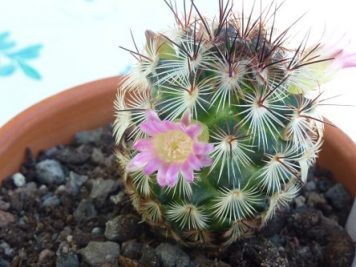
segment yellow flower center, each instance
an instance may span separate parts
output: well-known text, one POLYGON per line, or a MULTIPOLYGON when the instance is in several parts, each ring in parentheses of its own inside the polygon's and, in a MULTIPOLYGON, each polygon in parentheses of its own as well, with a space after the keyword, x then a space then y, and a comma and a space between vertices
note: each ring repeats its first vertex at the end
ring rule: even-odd
POLYGON ((155 151, 159 158, 163 161, 167 163, 181 163, 185 161, 192 152, 193 148, 193 142, 192 138, 185 133, 179 130, 173 130, 158 134, 153 137, 153 143, 155 151))

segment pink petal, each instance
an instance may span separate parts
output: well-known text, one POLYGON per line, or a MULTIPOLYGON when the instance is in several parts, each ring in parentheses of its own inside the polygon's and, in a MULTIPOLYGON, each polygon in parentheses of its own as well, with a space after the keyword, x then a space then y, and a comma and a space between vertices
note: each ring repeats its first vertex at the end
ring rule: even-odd
POLYGON ((127 166, 127 169, 130 171, 132 171, 143 168, 152 157, 153 156, 151 153, 143 152, 138 154, 132 159, 131 159, 127 166))
POLYGON ((345 54, 347 55, 343 55, 340 59, 338 59, 340 62, 342 68, 356 67, 356 54, 345 54))
POLYGON ((161 131, 173 130, 178 128, 177 125, 178 124, 167 120, 163 120, 165 121, 162 121, 161 126, 161 131))
POLYGON ((140 139, 138 140, 137 140, 133 146, 136 150, 140 151, 151 150, 152 148, 152 142, 148 139, 140 139))
POLYGON ((148 161, 146 166, 145 166, 144 170, 143 170, 146 175, 150 175, 154 173, 155 171, 160 169, 161 165, 161 163, 159 159, 153 159, 149 161, 148 161))
POLYGON ((212 165, 213 163, 213 159, 208 156, 198 156, 199 159, 201 163, 202 167, 207 167, 212 165))
POLYGON ((186 111, 183 115, 181 119, 181 123, 186 126, 189 126, 187 125, 191 124, 191 115, 190 111, 186 111))
POLYGON ((191 168, 195 170, 199 170, 202 166, 200 161, 194 154, 190 154, 187 160, 187 161, 190 167, 191 168))
POLYGON ((161 121, 158 115, 154 110, 150 109, 146 111, 146 120, 149 121, 161 121))
POLYGON ((157 177, 157 181, 160 186, 163 187, 167 186, 166 175, 167 171, 167 167, 163 166, 160 166, 162 167, 158 170, 157 177))
POLYGON ((183 177, 187 182, 191 183, 194 179, 194 175, 193 171, 189 165, 190 164, 184 163, 181 169, 181 170, 183 177))
POLYGON ((337 44, 335 44, 329 47, 325 47, 325 52, 324 52, 328 58, 332 58, 333 59, 333 63, 339 68, 343 68, 356 67, 356 54, 347 53, 344 49, 337 48, 337 44))
POLYGON ((192 138, 196 138, 201 134, 202 130, 200 125, 198 124, 194 124, 189 126, 188 126, 185 131, 185 133, 189 135, 192 138))
POLYGON ((166 178, 167 184, 171 187, 172 187, 176 184, 178 180, 178 176, 179 170, 180 170, 178 165, 172 165, 168 168, 167 172, 167 176, 166 178))
POLYGON ((194 153, 199 154, 208 154, 214 150, 214 146, 213 144, 199 143, 194 143, 193 148, 194 153))
POLYGON ((161 132, 161 122, 155 121, 145 121, 140 124, 140 126, 141 130, 145 133, 151 136, 155 135, 161 132))

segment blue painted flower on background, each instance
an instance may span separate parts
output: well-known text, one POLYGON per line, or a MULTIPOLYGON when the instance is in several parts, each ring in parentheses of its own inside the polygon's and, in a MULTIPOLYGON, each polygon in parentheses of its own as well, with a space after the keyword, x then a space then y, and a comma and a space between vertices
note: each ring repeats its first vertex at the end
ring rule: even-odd
POLYGON ((42 46, 41 44, 36 44, 25 47, 20 49, 16 47, 18 45, 13 41, 8 38, 10 34, 9 32, 0 32, 0 78, 12 75, 18 69, 22 71, 27 77, 37 80, 41 80, 41 74, 27 62, 35 59, 39 57, 42 46))

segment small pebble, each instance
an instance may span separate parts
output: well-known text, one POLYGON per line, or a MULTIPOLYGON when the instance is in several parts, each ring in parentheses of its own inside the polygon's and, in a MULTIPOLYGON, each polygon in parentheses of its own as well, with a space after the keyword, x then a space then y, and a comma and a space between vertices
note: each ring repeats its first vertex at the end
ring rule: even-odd
POLYGON ((79 204, 77 208, 74 212, 74 217, 76 220, 76 221, 80 223, 81 222, 87 221, 97 216, 97 211, 94 205, 91 200, 85 199, 83 199, 79 204))
POLYGON ((42 250, 39 254, 38 261, 39 264, 43 263, 55 255, 56 254, 52 251, 48 249, 46 249, 42 250))
POLYGON ((91 198, 99 200, 104 201, 110 193, 116 191, 119 185, 117 181, 117 180, 108 179, 98 178, 91 181, 92 187, 92 189, 90 195, 91 198))
POLYGON ((261 237, 256 236, 247 241, 247 240, 237 243, 232 252, 230 256, 230 262, 231 266, 253 266, 284 267, 288 267, 288 259, 286 254, 281 251, 279 247, 274 244, 271 240, 261 237), (248 261, 252 265, 243 265, 240 263, 248 261))
POLYGON ((78 267, 80 266, 79 259, 77 255, 77 254, 70 252, 71 253, 62 254, 58 257, 56 263, 56 267, 78 267))
POLYGON ((300 207, 304 206, 305 204, 306 199, 305 198, 305 197, 301 195, 297 197, 294 199, 295 204, 297 208, 300 207))
POLYGON ((46 194, 48 191, 48 187, 46 185, 42 184, 38 189, 41 195, 42 194, 46 194))
POLYGON ((96 148, 94 148, 91 156, 91 160, 96 163, 98 164, 102 164, 104 162, 105 158, 103 153, 100 149, 96 148))
POLYGON ((84 261, 92 266, 100 266, 104 264, 110 263, 113 264, 117 263, 118 257, 120 253, 120 248, 118 244, 114 242, 109 241, 105 242, 101 242, 91 241, 85 248, 81 249, 78 251, 82 256, 84 260, 84 261))
POLYGON ((328 179, 323 178, 317 181, 317 187, 321 193, 325 192, 333 185, 332 181, 331 181, 328 179))
POLYGON ((56 252, 57 257, 59 255, 68 255, 66 254, 70 253, 69 245, 67 241, 64 241, 60 242, 60 243, 56 252))
POLYGON ((9 209, 10 205, 10 203, 6 202, 1 199, 0 200, 0 210, 4 210, 5 211, 9 209))
POLYGON ((118 266, 123 267, 147 267, 145 266, 144 266, 139 263, 135 260, 120 255, 118 261, 118 266))
POLYGON ((26 179, 24 175, 22 173, 18 172, 19 173, 16 173, 12 176, 13 182, 16 187, 23 187, 26 183, 26 179))
POLYGON ((32 198, 36 195, 38 188, 36 183, 34 182, 31 182, 27 183, 22 187, 16 189, 15 192, 19 195, 21 195, 21 198, 22 200, 32 198))
POLYGON ((45 151, 45 155, 50 158, 53 158, 59 150, 59 148, 55 146, 56 147, 52 147, 45 151))
POLYGON ((140 235, 142 231, 142 225, 139 223, 141 219, 137 216, 132 214, 122 214, 106 222, 105 232, 104 234, 107 239, 113 241, 117 241, 121 242, 136 238, 136 237, 141 236, 140 235))
POLYGON ((68 243, 71 243, 73 240, 73 236, 72 235, 68 235, 66 239, 68 243))
POLYGON ((69 178, 66 184, 66 190, 70 193, 74 195, 77 195, 80 191, 81 186, 88 180, 88 176, 84 175, 80 175, 72 171, 70 171, 69 176, 69 178))
POLYGON ((75 134, 74 138, 74 142, 77 144, 96 144, 100 142, 102 134, 103 134, 103 128, 99 128, 97 129, 86 131, 82 131, 75 134))
POLYGON ((311 192, 307 194, 307 203, 312 207, 314 207, 318 205, 325 204, 326 202, 326 201, 325 197, 321 194, 315 192, 311 192))
POLYGON ((331 187, 325 194, 326 198, 335 209, 341 210, 348 206, 351 202, 352 200, 349 194, 346 190, 342 184, 338 183, 331 187))
POLYGON ((59 153, 56 154, 56 159, 60 161, 65 164, 71 164, 75 165, 84 164, 89 159, 90 159, 92 151, 92 147, 86 145, 82 145, 79 147, 75 148, 67 146, 57 152, 59 153))
POLYGON ((155 249, 147 245, 145 245, 142 250, 142 256, 140 260, 139 261, 143 266, 148 267, 159 267, 161 266, 159 257, 156 253, 155 249))
POLYGON ((295 254, 296 261, 299 265, 303 266, 303 263, 306 257, 310 259, 310 264, 313 266, 317 266, 318 262, 319 259, 317 257, 313 256, 313 252, 311 250, 309 246, 300 246, 295 250, 296 256, 295 254))
POLYGON ((310 181, 306 183, 304 187, 306 189, 304 190, 310 191, 314 191, 316 189, 316 185, 315 181, 310 181))
POLYGON ((61 202, 57 195, 52 195, 52 193, 50 193, 46 195, 42 198, 42 203, 43 207, 52 208, 59 206, 61 202))
POLYGON ((102 228, 98 227, 94 227, 91 232, 93 235, 97 235, 102 234, 103 231, 102 228))
POLYGON ((38 182, 48 185, 56 184, 60 184, 64 182, 65 180, 65 175, 61 165, 58 161, 50 159, 47 159, 36 164, 36 168, 37 178, 38 182))
POLYGON ((121 248, 121 254, 126 257, 139 260, 142 254, 142 249, 143 245, 137 241, 135 240, 129 240, 124 242, 123 241, 121 248))
POLYGON ((115 155, 111 155, 104 160, 104 165, 108 168, 116 168, 117 164, 117 160, 115 155))
POLYGON ((194 266, 197 267, 231 267, 231 265, 222 261, 216 260, 210 260, 210 259, 206 257, 201 256, 194 259, 194 266))
POLYGON ((120 191, 119 193, 110 197, 110 200, 116 205, 122 201, 125 195, 125 192, 124 191, 120 191))
POLYGON ((57 195, 59 195, 65 192, 67 192, 67 189, 65 185, 59 185, 56 190, 55 193, 57 195))
POLYGON ((15 222, 15 216, 11 213, 4 211, 0 210, 0 227, 4 227, 10 224, 15 222))
POLYGON ((1 248, 3 252, 6 256, 11 257, 13 255, 14 251, 14 249, 10 247, 10 246, 7 242, 3 241, 2 241, 0 243, 0 250, 1 248))
POLYGON ((180 248, 176 245, 174 245, 167 243, 162 243, 158 246, 157 246, 155 250, 163 265, 163 267, 174 267, 178 266, 183 267, 187 267, 191 266, 191 261, 188 255, 180 248))

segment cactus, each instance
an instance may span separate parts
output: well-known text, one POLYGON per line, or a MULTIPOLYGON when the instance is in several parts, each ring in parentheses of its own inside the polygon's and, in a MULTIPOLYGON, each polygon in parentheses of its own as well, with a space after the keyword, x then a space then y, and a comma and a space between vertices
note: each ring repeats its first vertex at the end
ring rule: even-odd
POLYGON ((307 94, 317 89, 318 85, 339 69, 356 65, 354 56, 319 43, 308 47, 306 37, 295 50, 284 46, 289 28, 277 34, 273 23, 276 13, 270 5, 254 20, 251 16, 233 14, 231 5, 220 0, 218 17, 210 21, 202 15, 192 0, 189 6, 184 4, 183 16, 179 18, 177 9, 171 2, 165 1, 173 13, 176 21, 176 28, 167 33, 146 32, 146 44, 143 51, 125 49, 137 58, 137 64, 119 87, 115 104, 116 109, 115 134, 118 145, 117 156, 123 170, 126 188, 134 206, 146 222, 186 245, 199 245, 207 247, 227 246, 236 240, 257 231, 272 218, 278 208, 286 205, 298 195, 298 191, 307 178, 308 170, 315 162, 323 140, 323 119, 316 109, 322 100, 320 94, 308 99, 307 94))

